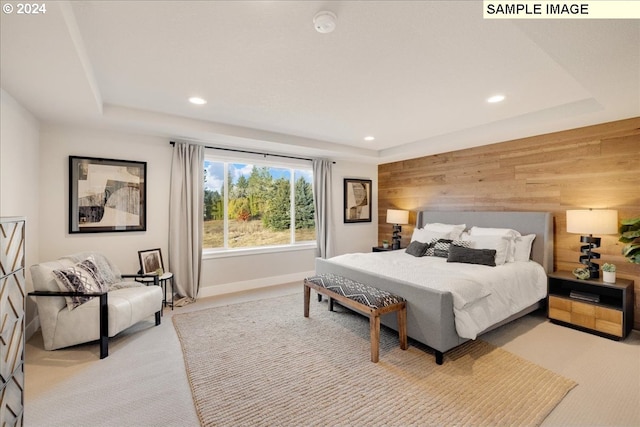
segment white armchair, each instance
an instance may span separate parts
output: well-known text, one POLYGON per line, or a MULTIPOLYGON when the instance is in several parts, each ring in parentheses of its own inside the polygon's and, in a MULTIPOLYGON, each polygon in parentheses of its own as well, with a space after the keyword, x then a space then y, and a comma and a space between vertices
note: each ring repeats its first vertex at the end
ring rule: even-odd
MULTIPOLYGON (((29 294, 35 296, 45 349, 53 350, 96 340, 100 340, 100 359, 108 356, 108 338, 155 314, 155 324, 160 325, 163 296, 160 286, 147 286, 132 279, 142 275, 122 275, 118 268, 99 252, 84 252, 61 258, 56 261, 46 262, 34 265, 30 269, 35 290, 29 294), (87 265, 91 266, 87 271, 87 265)), ((156 275, 155 284, 159 285, 156 275)))

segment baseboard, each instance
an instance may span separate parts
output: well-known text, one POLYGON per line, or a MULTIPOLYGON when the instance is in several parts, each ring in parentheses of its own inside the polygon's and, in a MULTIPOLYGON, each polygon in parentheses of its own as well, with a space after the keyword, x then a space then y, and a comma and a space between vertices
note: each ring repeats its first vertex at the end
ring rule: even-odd
POLYGON ((285 275, 268 277, 258 279, 228 283, 220 285, 201 287, 198 296, 200 298, 211 297, 264 288, 295 282, 300 282, 300 287, 302 290, 302 282, 305 277, 313 276, 316 273, 313 271, 309 271, 307 272, 294 273, 285 275))
POLYGON ((39 318, 38 314, 26 325, 25 330, 25 341, 28 341, 40 327, 39 318))

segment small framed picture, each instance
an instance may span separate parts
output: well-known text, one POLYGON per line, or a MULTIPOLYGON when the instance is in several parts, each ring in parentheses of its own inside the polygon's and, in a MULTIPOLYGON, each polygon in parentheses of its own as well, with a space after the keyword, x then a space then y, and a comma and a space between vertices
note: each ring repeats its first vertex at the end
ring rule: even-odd
POLYGON ((140 263, 140 266, 142 274, 152 274, 158 272, 161 276, 164 272, 164 267, 161 253, 161 249, 153 249, 138 251, 140 263))
POLYGON ((344 223, 372 222, 372 209, 371 205, 372 189, 372 181, 364 179, 344 179, 344 223))

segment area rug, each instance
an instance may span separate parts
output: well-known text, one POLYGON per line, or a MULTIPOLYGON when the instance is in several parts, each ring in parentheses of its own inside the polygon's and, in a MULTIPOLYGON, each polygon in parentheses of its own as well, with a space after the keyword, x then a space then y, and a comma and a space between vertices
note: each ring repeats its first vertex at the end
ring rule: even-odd
POLYGON ((400 350, 396 332, 383 326, 380 335, 380 362, 370 362, 369 331, 368 319, 340 307, 333 312, 328 311, 326 302, 311 301, 310 318, 303 317, 303 296, 292 295, 174 315, 173 320, 183 351, 186 369, 199 419, 203 426, 409 426, 457 425, 488 426, 539 425, 576 383, 481 340, 471 341, 445 354, 443 365, 436 365, 432 352, 412 340, 407 351, 400 350))

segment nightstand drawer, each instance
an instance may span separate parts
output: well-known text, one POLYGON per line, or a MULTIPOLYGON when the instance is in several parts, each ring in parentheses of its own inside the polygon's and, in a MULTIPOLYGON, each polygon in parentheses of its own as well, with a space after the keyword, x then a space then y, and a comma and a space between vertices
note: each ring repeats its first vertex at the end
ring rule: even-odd
POLYGON ((601 332, 621 337, 623 336, 622 325, 621 323, 617 323, 606 321, 607 320, 596 319, 595 324, 595 329, 601 332))
POLYGON ((571 320, 571 313, 566 311, 550 308, 549 311, 549 318, 559 320, 566 322, 570 322, 571 320))
POLYGON ((595 317, 591 315, 581 313, 571 312, 571 319, 570 323, 575 325, 580 326, 591 329, 595 329, 595 317))
POLYGON ((621 310, 610 309, 603 307, 596 307, 596 311, 595 315, 597 319, 601 319, 607 321, 620 325, 622 325, 623 319, 623 314, 621 310))
POLYGON ((571 301, 565 299, 552 296, 549 296, 549 312, 548 314, 550 318, 560 320, 566 322, 571 322, 571 301))
POLYGON ((571 301, 571 309, 572 313, 578 314, 590 317, 595 317, 595 306, 591 304, 588 304, 575 301, 571 301))
POLYGON ((571 311, 571 301, 567 299, 553 296, 549 296, 549 307, 555 309, 564 311, 569 312, 571 311))
POLYGON ((603 307, 596 307, 596 316, 595 329, 599 331, 621 337, 623 336, 623 315, 622 311, 603 307))

